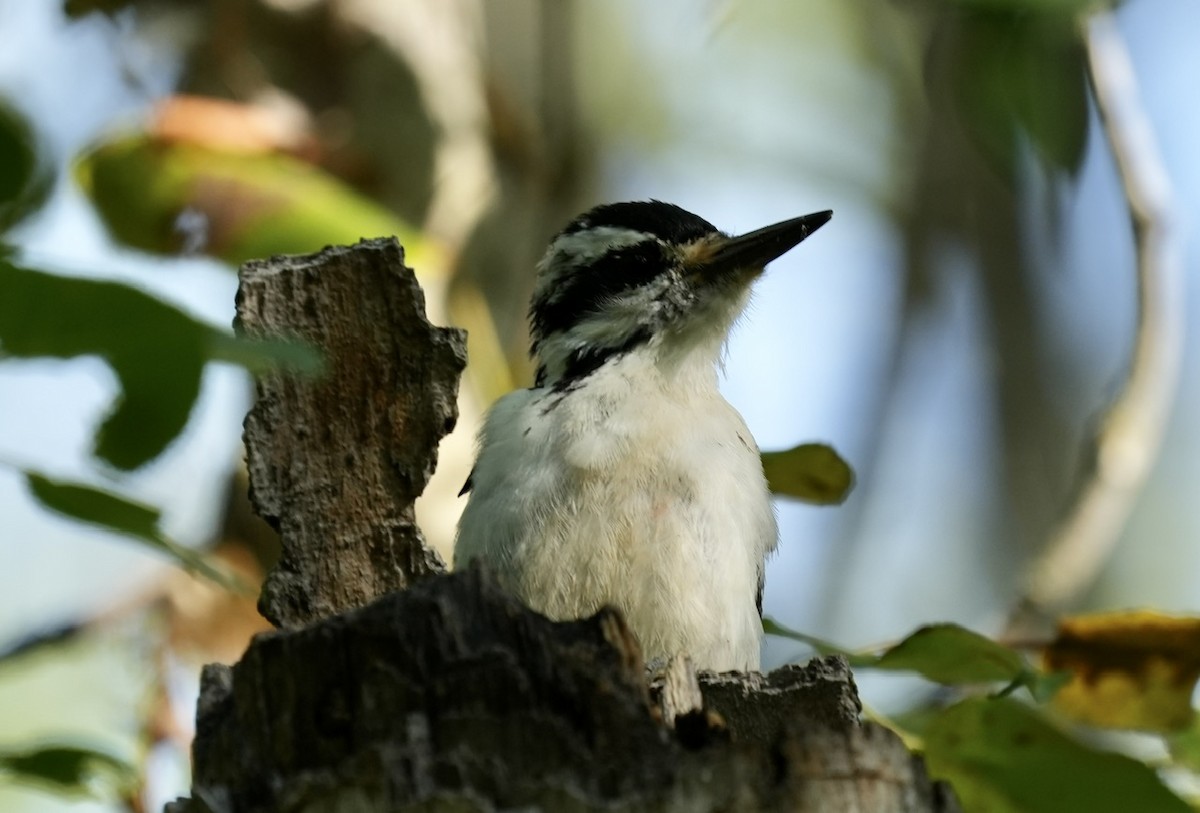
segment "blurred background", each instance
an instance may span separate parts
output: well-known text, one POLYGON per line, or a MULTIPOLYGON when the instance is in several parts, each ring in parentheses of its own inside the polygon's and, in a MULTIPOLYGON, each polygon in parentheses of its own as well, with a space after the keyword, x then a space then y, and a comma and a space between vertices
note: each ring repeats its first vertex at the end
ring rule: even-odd
MULTIPOLYGON (((443 442, 438 471, 418 510, 425 533, 448 558, 478 417, 498 395, 529 382, 524 315, 536 260, 554 232, 596 202, 653 198, 675 202, 734 234, 819 209, 834 209, 832 224, 771 267, 729 346, 724 389, 766 451, 814 441, 831 444, 856 471, 856 487, 840 506, 779 499, 780 549, 768 568, 765 612, 781 624, 851 646, 889 641, 928 621, 956 621, 992 635, 1004 630, 1094 461, 1088 446, 1125 384, 1139 326, 1135 248, 1128 202, 1090 92, 1078 16, 1086 5, 1072 0, 854 0, 850 2, 569 2, 565 0, 68 0, 0 3, 0 228, 4 263, 75 280, 122 282, 169 304, 208 331, 229 332, 239 262, 396 233, 427 291, 432 319, 471 330, 458 430, 443 442)), ((261 577, 277 543, 245 505, 239 434, 252 389, 242 365, 178 363, 177 336, 108 298, 48 294, 4 309, 60 331, 30 349, 0 328, 0 547, 0 752, 60 741, 114 756, 72 793, 0 779, 0 810, 151 810, 187 789, 187 750, 200 663, 235 660, 261 622, 251 600, 182 573, 162 550, 201 549, 248 582, 261 577), (121 332, 161 351, 139 372, 148 389, 181 387, 183 431, 152 449, 124 456, 102 437, 131 373, 114 373, 109 353, 55 345, 65 326, 121 332), (105 490, 157 514, 153 532, 117 534, 52 512, 30 473, 105 490)), ((1130 469, 1131 512, 1115 511, 1074 580, 1047 601, 1057 609, 1145 606, 1182 611, 1199 605, 1200 376, 1194 338, 1181 330, 1200 303, 1193 232, 1200 209, 1200 109, 1190 102, 1200 77, 1200 7, 1188 0, 1127 0, 1115 13, 1168 179, 1178 267, 1164 282, 1159 401, 1130 469)), ((902 680, 865 679, 865 701, 886 710, 915 691, 902 680)), ((765 666, 807 655, 799 643, 770 639, 765 666)), ((0 298, 31 289, 0 283, 0 298)))

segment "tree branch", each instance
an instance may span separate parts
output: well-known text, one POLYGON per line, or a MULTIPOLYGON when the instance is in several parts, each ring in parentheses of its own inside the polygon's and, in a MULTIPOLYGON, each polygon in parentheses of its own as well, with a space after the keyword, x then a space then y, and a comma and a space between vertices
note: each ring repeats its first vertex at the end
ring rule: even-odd
POLYGON ((1171 191, 1167 173, 1139 95, 1130 57, 1111 13, 1099 12, 1085 20, 1085 38, 1089 75, 1102 125, 1112 150, 1131 216, 1135 244, 1138 306, 1136 335, 1128 375, 1117 398, 1107 410, 1090 444, 1085 471, 1064 516, 1043 552, 1030 569, 1025 598, 1027 608, 1043 612, 1067 605, 1094 581, 1114 550, 1131 511, 1157 457, 1177 385, 1184 328, 1183 271, 1171 218, 1171 191))

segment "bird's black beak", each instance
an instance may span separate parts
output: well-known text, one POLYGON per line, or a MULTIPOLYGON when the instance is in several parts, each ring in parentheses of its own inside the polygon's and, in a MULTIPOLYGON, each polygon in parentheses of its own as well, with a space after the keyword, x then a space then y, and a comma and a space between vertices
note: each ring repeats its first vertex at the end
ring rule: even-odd
POLYGON ((718 247, 703 264, 705 274, 732 272, 742 269, 754 270, 761 269, 767 264, 793 248, 830 220, 833 211, 827 210, 776 223, 739 236, 731 237, 718 247))

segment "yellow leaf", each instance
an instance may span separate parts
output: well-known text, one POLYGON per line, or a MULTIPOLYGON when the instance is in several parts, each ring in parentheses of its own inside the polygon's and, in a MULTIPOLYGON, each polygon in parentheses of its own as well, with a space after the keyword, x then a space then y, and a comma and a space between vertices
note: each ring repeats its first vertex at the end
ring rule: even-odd
POLYGON ((1043 650, 1043 660, 1048 671, 1070 671, 1072 678, 1054 697, 1055 707, 1074 720, 1101 727, 1153 731, 1178 731, 1190 725, 1195 714, 1190 701, 1200 673, 1200 618, 1172 616, 1152 611, 1141 610, 1074 616, 1062 620, 1055 640, 1043 650))

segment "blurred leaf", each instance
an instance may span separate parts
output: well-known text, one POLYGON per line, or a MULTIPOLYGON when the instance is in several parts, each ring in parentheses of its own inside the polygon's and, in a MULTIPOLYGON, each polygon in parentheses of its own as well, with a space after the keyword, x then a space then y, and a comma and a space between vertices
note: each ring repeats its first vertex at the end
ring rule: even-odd
POLYGON ((128 136, 102 144, 80 159, 76 175, 114 237, 131 246, 156 253, 202 252, 233 264, 279 254, 313 253, 329 244, 352 244, 363 238, 396 235, 405 247, 408 262, 427 273, 444 265, 435 246, 390 212, 319 168, 286 154, 224 150, 194 144, 153 139, 147 136, 128 136))
POLYGON ((1014 113, 1023 129, 1033 142, 1043 161, 1072 175, 1078 172, 1085 153, 1088 130, 1086 56, 1077 20, 1074 16, 1042 16, 1027 22, 1014 57, 1013 74, 1010 91, 1014 113))
POLYGON ((109 492, 86 485, 55 481, 33 472, 25 471, 26 480, 31 492, 44 506, 70 517, 144 539, 157 537, 160 511, 152 507, 132 501, 109 492))
POLYGON ((211 359, 235 364, 256 375, 267 373, 281 368, 305 376, 319 376, 324 370, 324 361, 318 348, 300 339, 284 340, 270 340, 250 339, 215 332, 210 340, 209 355, 211 359))
MULTIPOLYGON (((1069 672, 1062 670, 1048 670, 1032 669, 1018 685, 1025 685, 1036 702, 1043 703, 1048 702, 1055 698, 1062 689, 1071 682, 1072 676, 1069 672)), ((1007 690, 1000 694, 1008 694, 1007 690)))
POLYGON ((57 792, 93 796, 95 784, 100 780, 110 785, 113 792, 129 787, 136 781, 136 772, 130 764, 108 753, 83 747, 64 745, 50 745, 25 751, 0 751, 0 773, 7 773, 15 780, 46 786, 57 792))
POLYGON ((39 159, 33 134, 25 119, 5 104, 0 103, 0 231, 7 230, 40 206, 44 201, 50 189, 52 177, 39 159))
POLYGON ((929 680, 946 685, 954 685, 1001 682, 1006 684, 1005 693, 1024 686, 1038 699, 1051 695, 1061 682, 1060 676, 1043 674, 1031 668, 1019 653, 986 637, 958 625, 946 623, 922 627, 897 644, 878 653, 850 651, 826 641, 787 628, 768 618, 763 618, 763 627, 767 634, 785 637, 805 643, 822 655, 838 654, 845 656, 853 667, 897 671, 914 672, 929 680))
POLYGON ((898 644, 882 653, 874 667, 894 671, 914 671, 935 682, 949 685, 1017 680, 1028 668, 1020 654, 979 634, 955 624, 944 623, 920 628, 898 644))
MULTIPOLYGON (((137 289, 114 282, 62 277, 26 269, 0 261, 0 356, 70 358, 83 355, 99 355, 105 359, 119 379, 124 394, 97 432, 96 455, 120 469, 134 469, 158 455, 183 429, 199 391, 201 374, 207 358, 220 358, 258 369, 264 364, 293 362, 306 351, 289 348, 283 351, 280 344, 242 341, 193 319, 181 311, 137 289)), ((316 366, 310 355, 302 370, 316 366)))
POLYGON ((6 356, 67 358, 92 354, 105 358, 119 379, 124 394, 97 433, 96 455, 122 469, 137 468, 157 455, 182 431, 199 390, 206 343, 212 330, 148 294, 114 282, 58 277, 6 264, 0 265, 0 350, 6 356))
POLYGON ((1028 3, 972 4, 948 25, 956 28, 952 34, 943 33, 943 42, 949 42, 949 60, 935 64, 952 75, 955 103, 964 125, 977 145, 1009 179, 1015 166, 1018 132, 1029 137, 1042 160, 1059 169, 1075 174, 1081 164, 1087 139, 1087 91, 1084 50, 1074 14, 1052 13, 1064 3, 1046 4, 1049 12, 1035 13, 1024 8, 1028 3))
POLYGON ((1187 813, 1191 808, 1164 786, 1150 767, 1128 757, 1089 748, 1054 728, 1034 710, 1010 699, 973 698, 949 707, 925 728, 925 757, 932 777, 949 781, 960 798, 964 810, 1003 813, 1187 813))
POLYGON ((1164 732, 1186 729, 1196 719, 1191 701, 1200 673, 1200 618, 1172 616, 1145 610, 1084 615, 1062 619, 1055 640, 1043 651, 1043 661, 1049 669, 1068 671, 1074 678, 1055 696, 1056 708, 1075 720, 1096 726, 1164 732))
POLYGON ((73 19, 77 19, 96 12, 112 15, 131 4, 134 0, 65 0, 64 9, 67 16, 73 19))
POLYGON ((43 506, 62 515, 132 537, 167 555, 189 571, 207 578, 227 588, 242 591, 246 589, 224 572, 215 567, 201 554, 167 538, 159 528, 160 512, 154 508, 89 485, 52 480, 37 473, 25 471, 26 482, 32 494, 43 506))
POLYGON ((1165 738, 1172 760, 1177 764, 1194 773, 1200 774, 1200 716, 1193 719, 1192 724, 1189 728, 1169 735, 1165 738))
POLYGON ((1094 0, 950 0, 955 4, 964 7, 982 9, 993 9, 1014 12, 1020 11, 1031 13, 1079 13, 1095 7, 1106 5, 1094 0))
POLYGON ((929 727, 938 719, 945 709, 944 704, 931 694, 926 694, 921 702, 914 706, 908 707, 885 717, 879 715, 877 711, 864 706, 863 715, 891 729, 904 738, 910 750, 919 751, 923 748, 923 738, 929 727))
POLYGON ((872 667, 878 660, 878 655, 867 653, 856 653, 825 640, 796 631, 782 625, 770 618, 763 616, 762 621, 763 630, 766 634, 787 638, 801 642, 811 647, 820 655, 840 655, 846 658, 852 667, 872 667))
POLYGON ((831 505, 843 502, 853 487, 854 475, 851 466, 829 445, 809 442, 785 451, 761 453, 762 461, 769 488, 773 493, 798 499, 818 505, 831 505))
POLYGON ((11 642, 6 642, 0 650, 0 665, 9 660, 18 659, 45 648, 51 648, 71 643, 85 627, 79 622, 70 622, 47 629, 40 629, 11 642))

